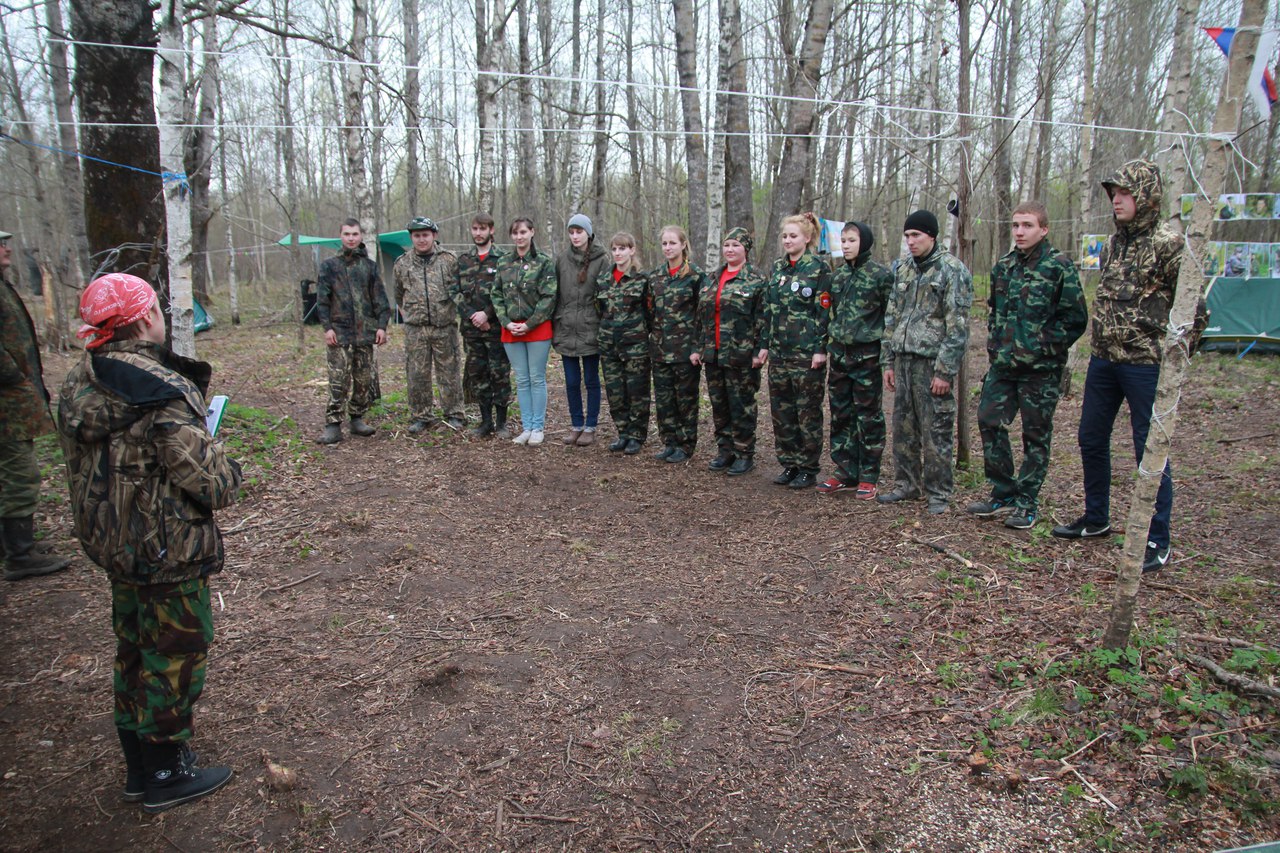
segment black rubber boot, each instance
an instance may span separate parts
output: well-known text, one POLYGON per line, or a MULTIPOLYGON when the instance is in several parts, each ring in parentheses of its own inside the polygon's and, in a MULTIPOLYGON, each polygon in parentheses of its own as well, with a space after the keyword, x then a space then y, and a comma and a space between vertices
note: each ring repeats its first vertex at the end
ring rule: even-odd
POLYGON ((340 424, 333 423, 326 425, 320 437, 316 438, 316 443, 323 445, 332 445, 341 442, 343 438, 340 424))
POLYGON ((34 538, 34 520, 32 516, 6 518, 2 519, 2 540, 6 559, 4 571, 5 580, 14 581, 29 577, 51 574, 66 568, 71 562, 70 558, 38 553, 35 549, 34 538))
POLYGON ((514 437, 508 428, 508 419, 506 407, 495 407, 495 413, 494 434, 501 438, 509 438, 514 437))
POLYGON ((365 437, 373 436, 376 432, 376 429, 365 422, 362 417, 354 417, 350 419, 349 428, 350 432, 354 435, 365 437))
POLYGON ((143 800, 145 795, 145 783, 146 775, 144 767, 141 743, 137 735, 136 731, 116 728, 125 758, 126 766, 126 781, 122 798, 125 802, 139 802, 143 800))
POLYGON ((194 765, 195 755, 178 743, 155 744, 140 742, 144 766, 144 784, 143 809, 148 813, 154 814, 175 806, 201 798, 223 787, 232 777, 232 769, 224 767, 199 768, 194 765))
POLYGON ((491 407, 481 407, 481 419, 480 423, 469 431, 471 437, 479 439, 494 434, 495 428, 493 420, 491 407))

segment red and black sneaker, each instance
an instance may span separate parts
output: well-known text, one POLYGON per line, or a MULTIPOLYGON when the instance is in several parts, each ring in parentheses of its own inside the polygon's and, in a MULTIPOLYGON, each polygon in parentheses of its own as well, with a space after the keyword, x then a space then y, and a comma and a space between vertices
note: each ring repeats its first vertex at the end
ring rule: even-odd
POLYGON ((855 495, 856 499, 863 500, 873 500, 877 495, 877 486, 875 483, 861 482, 857 486, 857 490, 855 495))
POLYGON ((854 484, 846 481, 837 476, 832 476, 816 487, 817 492, 825 494, 830 494, 854 488, 854 484))

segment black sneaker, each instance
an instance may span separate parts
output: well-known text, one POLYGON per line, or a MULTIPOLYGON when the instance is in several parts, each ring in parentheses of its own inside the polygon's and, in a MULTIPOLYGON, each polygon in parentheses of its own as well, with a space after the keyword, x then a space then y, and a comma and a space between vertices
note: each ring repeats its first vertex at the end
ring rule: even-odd
POLYGON ((643 445, 642 441, 635 439, 628 439, 625 447, 623 451, 624 455, 637 455, 641 452, 643 445))
POLYGON ((970 503, 966 508, 966 512, 980 518, 991 518, 1012 513, 1016 508, 1012 499, 998 499, 993 497, 988 499, 970 503))
POLYGON ((232 777, 232 770, 226 767, 198 768, 187 761, 188 753, 177 744, 164 744, 154 745, 142 743, 143 755, 146 770, 143 803, 143 810, 151 815, 210 794, 225 785, 232 777))
POLYGON ((1035 509, 1019 507, 1014 509, 1010 515, 1004 520, 1004 526, 1008 528, 1022 530, 1029 529, 1035 526, 1037 518, 1037 514, 1035 509))
POLYGON ((816 474, 808 472, 800 472, 787 484, 790 489, 803 489, 815 487, 817 480, 816 474))
POLYGON ((683 448, 677 446, 672 448, 670 453, 665 456, 665 462, 673 464, 685 462, 689 460, 690 456, 683 448))
POLYGON ((676 449, 674 445, 669 445, 664 445, 664 447, 653 455, 656 460, 666 460, 676 449))
POLYGON ((1071 539, 1083 539, 1104 537, 1110 533, 1111 529, 1109 522, 1090 522, 1086 517, 1082 516, 1074 522, 1068 525, 1059 525, 1052 529, 1052 535, 1058 538, 1071 539))
POLYGON ((789 485, 800 473, 798 467, 792 466, 785 468, 779 475, 774 478, 773 483, 779 485, 789 485))
POLYGON ((1142 572, 1146 574, 1159 572, 1169 561, 1171 554, 1171 549, 1169 545, 1160 546, 1149 540, 1146 546, 1144 560, 1142 566, 1142 572))

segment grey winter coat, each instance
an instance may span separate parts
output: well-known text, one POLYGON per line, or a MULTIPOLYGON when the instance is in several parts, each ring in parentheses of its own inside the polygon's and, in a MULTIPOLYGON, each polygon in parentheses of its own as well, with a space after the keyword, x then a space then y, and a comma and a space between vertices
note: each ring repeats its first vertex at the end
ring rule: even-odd
POLYGON ((600 318, 596 297, 595 284, 606 264, 606 251, 594 241, 589 242, 585 253, 571 247, 557 257, 555 264, 558 286, 558 299, 553 322, 553 345, 560 356, 577 357, 597 355, 600 318), (585 277, 580 274, 585 263, 586 269, 585 277))

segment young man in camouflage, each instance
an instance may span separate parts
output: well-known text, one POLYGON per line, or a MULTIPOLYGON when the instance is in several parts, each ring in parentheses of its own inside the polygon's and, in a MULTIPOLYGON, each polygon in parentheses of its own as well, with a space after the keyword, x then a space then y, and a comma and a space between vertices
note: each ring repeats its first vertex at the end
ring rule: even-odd
POLYGON ((56 572, 69 566, 70 559, 37 552, 34 539, 34 514, 38 504, 41 474, 34 447, 34 437, 52 432, 54 427, 49 411, 49 395, 43 383, 42 367, 34 325, 18 293, 5 277, 11 264, 12 254, 8 242, 12 235, 0 231, 0 520, 5 561, 4 578, 11 581, 56 572))
POLYGON ((199 768, 187 744, 193 733, 193 707, 202 692, 213 624, 208 577, 223 568, 224 546, 212 512, 235 501, 241 481, 241 469, 205 427, 206 399, 212 368, 206 363, 182 357, 165 348, 165 322, 155 294, 147 282, 126 274, 110 274, 91 282, 81 298, 82 338, 88 338, 83 360, 69 372, 61 391, 58 418, 76 534, 87 556, 106 571, 111 583, 112 623, 117 643, 114 671, 114 719, 128 770, 123 796, 152 813, 204 796, 225 784, 233 773, 226 767, 199 768))
POLYGON ((431 427, 437 420, 432 414, 433 376, 440 389, 441 407, 448 426, 456 431, 465 425, 459 352, 460 348, 456 306, 449 291, 457 276, 457 257, 437 244, 439 228, 432 219, 416 216, 407 226, 413 249, 399 257, 393 266, 394 298, 404 319, 406 378, 411 421, 408 431, 416 435, 431 427))
POLYGON ((920 210, 909 215, 904 224, 904 235, 911 257, 897 262, 892 297, 887 306, 881 358, 886 388, 894 392, 893 432, 896 473, 894 489, 877 497, 882 504, 927 497, 930 514, 946 513, 953 491, 952 459, 956 405, 953 384, 965 352, 968 336, 967 322, 973 297, 972 278, 966 267, 937 242, 938 221, 932 212, 920 210))
POLYGON ((377 265, 368 255, 358 219, 347 219, 340 230, 341 254, 323 261, 318 271, 316 312, 325 331, 329 396, 325 414, 326 427, 316 443, 333 444, 342 441, 341 421, 349 413, 351 433, 362 436, 374 435, 375 430, 362 419, 374 401, 375 371, 373 346, 386 344, 386 328, 392 314, 377 265))
POLYGON ((886 433, 882 404, 881 343, 884 333, 884 316, 893 285, 893 273, 870 258, 875 239, 868 225, 853 221, 845 223, 840 236, 844 261, 835 272, 831 292, 830 322, 828 328, 828 392, 831 415, 831 455, 838 472, 816 488, 818 492, 827 494, 854 489, 857 499, 868 500, 876 497, 886 433))
MULTIPOLYGON (((1116 231, 1101 252, 1100 279, 1093 307, 1091 353, 1084 389, 1078 436, 1084 473, 1085 513, 1074 522, 1053 528, 1053 536, 1071 539, 1101 538, 1110 534, 1111 434, 1121 403, 1128 402, 1135 456, 1140 465, 1152 416, 1163 342, 1185 245, 1184 238, 1163 223, 1160 213, 1163 189, 1158 168, 1147 160, 1132 160, 1101 182, 1111 198, 1116 231)), ((1147 537, 1143 572, 1159 571, 1170 557, 1170 519, 1173 491, 1170 467, 1165 465, 1147 537)))
POLYGON ((501 341, 501 333, 491 297, 491 292, 498 262, 505 256, 494 244, 494 220, 488 213, 481 213, 472 218, 470 229, 473 248, 457 258, 455 275, 450 285, 450 294, 456 306, 466 353, 464 376, 467 391, 480 410, 481 422, 469 432, 473 437, 482 438, 496 433, 505 438, 511 437, 507 430, 507 412, 510 400, 510 366, 501 341))
POLYGON ((985 519, 1005 515, 1005 526, 1016 529, 1032 528, 1037 518, 1037 498, 1048 468, 1054 417, 1069 349, 1087 327, 1087 309, 1075 265, 1049 244, 1047 209, 1039 202, 1027 202, 1014 209, 1012 217, 1014 248, 994 265, 991 275, 987 349, 990 365, 983 384, 978 411, 979 430, 982 436, 986 477, 992 485, 991 498, 968 505, 967 512, 985 519), (1024 462, 1016 476, 1007 427, 1021 413, 1024 462))

